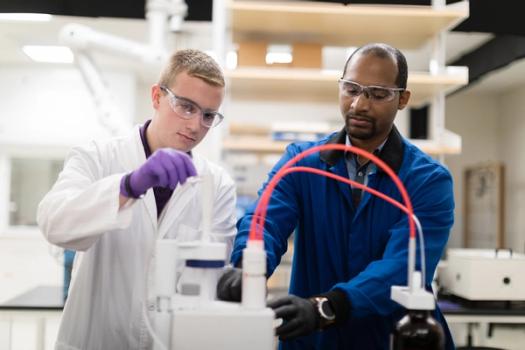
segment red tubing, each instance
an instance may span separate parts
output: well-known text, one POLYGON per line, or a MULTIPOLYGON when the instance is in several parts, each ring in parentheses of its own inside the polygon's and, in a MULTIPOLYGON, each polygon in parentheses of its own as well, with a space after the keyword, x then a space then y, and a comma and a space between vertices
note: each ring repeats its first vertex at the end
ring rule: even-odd
POLYGON ((390 167, 380 159, 374 155, 357 147, 338 144, 327 144, 316 146, 298 154, 287 162, 274 176, 262 194, 259 202, 256 208, 251 222, 249 240, 263 240, 263 229, 266 216, 267 208, 272 193, 280 179, 286 175, 293 172, 307 172, 325 176, 357 187, 387 201, 400 209, 408 215, 409 221, 409 231, 411 240, 415 238, 415 224, 413 220, 413 208, 409 197, 404 186, 401 181, 390 167), (400 191, 405 206, 393 199, 375 190, 351 180, 319 169, 307 167, 290 167, 300 160, 311 154, 323 150, 334 150, 349 151, 367 158, 388 174, 400 191))

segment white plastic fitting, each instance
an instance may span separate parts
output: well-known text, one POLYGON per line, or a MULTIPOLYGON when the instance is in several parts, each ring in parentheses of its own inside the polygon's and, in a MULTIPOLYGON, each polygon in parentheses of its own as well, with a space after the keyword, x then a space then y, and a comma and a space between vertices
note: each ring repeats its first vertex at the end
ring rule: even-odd
POLYGON ((266 306, 266 254, 264 248, 264 242, 261 240, 249 240, 246 247, 243 251, 243 256, 242 301, 242 306, 251 309, 264 309, 266 306))
POLYGON ((433 294, 427 291, 421 287, 421 273, 418 271, 414 271, 412 278, 412 287, 406 286, 392 286, 391 291, 391 299, 395 301, 399 304, 410 310, 433 310, 435 307, 435 300, 433 294))

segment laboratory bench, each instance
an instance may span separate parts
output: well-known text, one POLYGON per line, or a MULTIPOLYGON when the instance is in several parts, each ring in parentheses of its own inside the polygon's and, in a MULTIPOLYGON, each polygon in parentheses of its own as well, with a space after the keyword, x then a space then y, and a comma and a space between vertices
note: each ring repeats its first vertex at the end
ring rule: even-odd
POLYGON ((37 286, 19 295, 0 304, 0 339, 2 339, 2 344, 7 346, 2 348, 7 350, 19 348, 22 341, 25 349, 31 337, 28 333, 25 339, 20 339, 24 331, 18 331, 22 325, 32 324, 34 329, 36 329, 32 348, 38 350, 46 350, 52 342, 53 344, 56 337, 56 332, 64 305, 64 299, 63 288, 60 286, 37 286))
POLYGON ((506 302, 502 301, 492 302, 474 302, 451 296, 439 297, 438 304, 448 324, 465 324, 467 327, 467 336, 466 343, 468 347, 473 345, 482 346, 486 345, 488 340, 492 337, 494 328, 498 325, 507 324, 514 324, 525 325, 525 302, 506 302), (478 344, 473 344, 473 328, 478 327, 479 337, 478 344))

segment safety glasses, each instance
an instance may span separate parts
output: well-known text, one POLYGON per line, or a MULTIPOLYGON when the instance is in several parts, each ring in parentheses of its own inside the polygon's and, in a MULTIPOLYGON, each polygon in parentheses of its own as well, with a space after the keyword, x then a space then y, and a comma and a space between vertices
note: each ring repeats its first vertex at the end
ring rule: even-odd
POLYGON ((224 116, 218 112, 214 111, 206 111, 201 107, 194 102, 186 98, 177 96, 170 90, 165 86, 160 86, 160 89, 166 92, 168 97, 168 101, 170 105, 174 112, 182 118, 188 120, 199 117, 203 126, 209 128, 217 126, 224 118, 224 116))
POLYGON ((375 102, 388 102, 392 101, 395 97, 397 92, 401 92, 405 90, 404 88, 394 88, 378 86, 365 86, 350 80, 342 79, 342 77, 339 81, 339 85, 340 93, 344 96, 355 98, 363 94, 366 98, 371 100, 375 102))

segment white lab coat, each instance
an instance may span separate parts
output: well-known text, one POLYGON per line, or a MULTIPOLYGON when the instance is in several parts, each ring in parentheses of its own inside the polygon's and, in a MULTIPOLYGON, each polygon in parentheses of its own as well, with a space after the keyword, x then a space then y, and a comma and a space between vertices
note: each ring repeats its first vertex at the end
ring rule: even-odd
MULTIPOLYGON (((158 221, 154 194, 150 188, 143 199, 134 200, 119 211, 119 188, 121 176, 145 163, 146 157, 137 126, 130 135, 101 142, 91 142, 87 147, 75 147, 68 156, 64 168, 55 184, 39 205, 37 217, 40 228, 48 241, 61 247, 78 250, 68 299, 66 303, 55 349, 110 350, 149 349, 152 345, 151 338, 144 323, 143 302, 152 310, 154 248, 156 239, 171 238, 187 241, 200 238, 201 221, 201 183, 196 183, 177 186, 158 221), (150 297, 145 298, 146 290, 150 297)), ((198 174, 212 173, 214 181, 214 202, 212 228, 215 233, 225 235, 228 246, 228 258, 235 231, 235 193, 234 182, 223 169, 194 154, 193 159, 198 174)))

